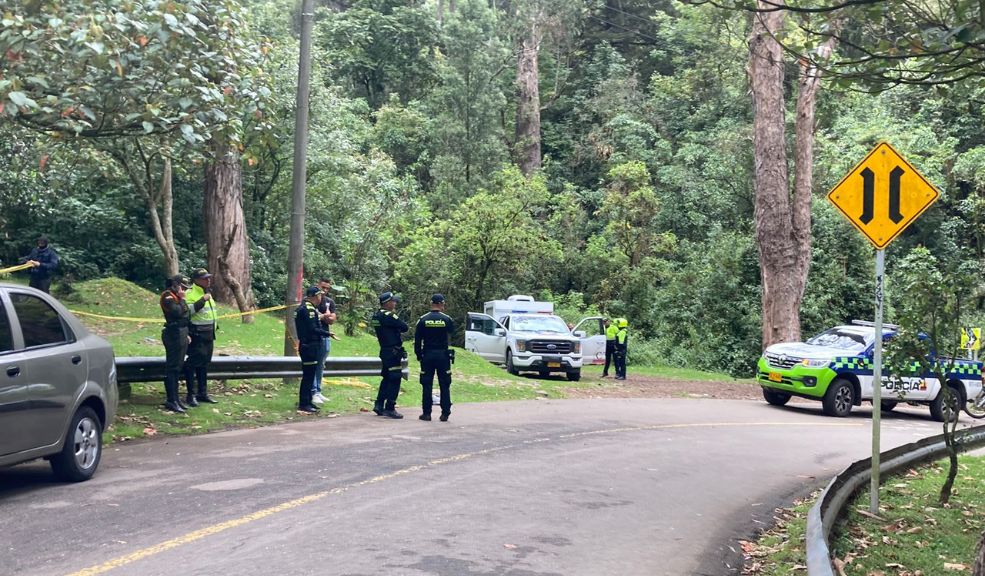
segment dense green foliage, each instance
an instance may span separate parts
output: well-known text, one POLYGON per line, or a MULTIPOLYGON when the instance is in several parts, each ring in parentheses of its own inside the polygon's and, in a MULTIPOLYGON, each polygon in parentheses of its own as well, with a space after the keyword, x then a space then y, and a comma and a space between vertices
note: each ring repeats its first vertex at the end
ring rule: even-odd
MULTIPOLYGON (((327 274, 346 289, 342 319, 352 332, 384 288, 402 292, 409 315, 421 313, 432 290, 445 293, 456 318, 487 300, 517 293, 551 296, 569 322, 592 312, 628 316, 639 351, 677 365, 748 374, 760 352, 760 279, 753 221, 751 106, 745 74, 749 13, 677 2, 587 0, 547 14, 539 57, 543 170, 526 179, 513 164, 518 20, 537 12, 538 0, 501 3, 474 0, 440 3, 423 0, 319 1, 315 29, 308 168, 305 267, 309 280, 327 274)), ((43 2, 0 2, 5 34, 0 44, 0 259, 5 266, 27 253, 37 235, 45 232, 63 257, 63 281, 116 275, 155 288, 163 278, 162 257, 151 233, 150 217, 118 159, 161 149, 174 158, 174 239, 184 270, 204 263, 202 142, 214 129, 227 130, 242 149, 246 219, 253 252, 253 290, 261 305, 278 304, 286 285, 299 4, 293 0, 222 0, 202 15, 204 3, 196 0, 55 3, 64 14, 50 19, 43 2), (102 125, 113 129, 109 143, 93 143, 102 125)), ((873 313, 873 251, 868 244, 822 197, 879 140, 889 140, 943 192, 940 200, 888 249, 887 322, 907 294, 892 283, 901 260, 921 246, 947 270, 980 269, 985 249, 985 142, 980 85, 970 83, 944 92, 933 87, 905 86, 874 95, 823 89, 818 103, 812 264, 800 317, 806 333, 873 313)), ((980 326, 984 319, 980 274, 968 281, 963 323, 980 326)))

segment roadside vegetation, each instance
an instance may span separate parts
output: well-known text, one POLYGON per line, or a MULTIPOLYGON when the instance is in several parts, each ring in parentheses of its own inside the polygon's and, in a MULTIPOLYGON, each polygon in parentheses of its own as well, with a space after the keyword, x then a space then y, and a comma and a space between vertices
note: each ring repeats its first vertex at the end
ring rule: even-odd
MULTIPOLYGON (((116 422, 106 434, 106 441, 118 441, 164 434, 193 434, 239 427, 258 426, 304 418, 330 417, 371 410, 378 382, 376 377, 350 378, 327 378, 322 388, 327 399, 318 416, 300 416, 295 410, 298 383, 274 379, 210 381, 210 391, 221 403, 193 408, 186 414, 175 414, 162 409, 163 387, 158 382, 132 384, 130 397, 121 402, 116 422)), ((88 327, 110 341, 117 356, 163 356, 158 294, 114 277, 78 283, 68 292, 56 290, 63 303, 77 314, 88 327)), ((565 397, 565 390, 598 386, 601 367, 586 367, 582 382, 569 382, 560 374, 546 379, 527 374, 515 376, 471 353, 458 348, 456 356, 453 396, 456 403, 565 397)), ((254 323, 244 324, 237 318, 220 320, 215 355, 282 355, 284 333, 283 310, 256 315, 254 323)), ((363 325, 351 337, 338 330, 340 339, 332 342, 331 356, 375 356, 378 351, 375 337, 363 325)), ((633 373, 679 380, 732 381, 727 375, 661 366, 633 366, 633 373)), ((404 407, 407 416, 416 416, 418 403, 417 362, 412 356, 409 367, 409 380, 404 383, 399 404, 404 407)), ((219 315, 237 312, 233 308, 220 306, 219 315)))
MULTIPOLYGON (((846 517, 836 525, 830 542, 838 574, 846 576, 924 576, 971 574, 976 548, 985 524, 981 511, 985 505, 985 458, 963 455, 959 458, 959 472, 949 505, 941 506, 937 500, 947 472, 946 461, 940 461, 885 479, 880 494, 880 515, 874 516, 868 512, 869 492, 863 489, 848 507, 846 517)), ((807 513, 816 500, 817 494, 787 509, 777 509, 775 516, 777 524, 754 542, 742 542, 746 560, 743 574, 762 576, 781 576, 806 573, 804 540, 807 513)))

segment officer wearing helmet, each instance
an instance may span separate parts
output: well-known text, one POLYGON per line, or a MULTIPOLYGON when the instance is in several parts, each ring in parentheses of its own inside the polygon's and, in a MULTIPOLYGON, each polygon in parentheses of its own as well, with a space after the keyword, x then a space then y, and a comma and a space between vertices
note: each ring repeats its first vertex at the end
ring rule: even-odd
POLYGON ((409 327, 395 312, 396 306, 401 299, 390 291, 379 294, 380 309, 372 316, 371 324, 376 334, 380 347, 380 356, 382 364, 380 386, 373 410, 377 415, 397 419, 404 418, 395 408, 397 397, 399 393, 401 376, 401 362, 407 355, 401 343, 401 334, 408 331, 409 327))
POLYGON ((444 313, 445 299, 442 294, 434 294, 431 298, 431 311, 420 317, 415 327, 414 348, 417 359, 421 366, 420 381, 422 388, 422 409, 421 420, 430 421, 433 402, 432 397, 433 383, 435 372, 439 381, 441 414, 440 421, 448 421, 451 406, 450 393, 452 352, 449 348, 450 338, 454 331, 454 321, 444 313))
POLYGON ((165 379, 164 383, 166 395, 165 408, 174 412, 185 413, 185 406, 179 401, 179 380, 189 342, 190 311, 185 299, 185 292, 190 284, 190 279, 179 274, 168 279, 168 288, 161 294, 160 303, 165 321, 161 336, 166 352, 165 379))
POLYGON ((628 322, 626 318, 617 318, 616 323, 617 330, 615 341, 614 359, 616 375, 617 380, 626 380, 626 361, 628 346, 628 322))

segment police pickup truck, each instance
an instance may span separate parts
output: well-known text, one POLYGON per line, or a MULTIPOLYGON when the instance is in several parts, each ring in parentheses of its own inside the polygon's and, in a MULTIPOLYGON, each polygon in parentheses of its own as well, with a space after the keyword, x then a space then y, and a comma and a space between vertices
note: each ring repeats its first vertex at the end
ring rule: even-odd
MULTIPOLYGON (((777 406, 783 406, 794 396, 821 401, 824 414, 843 417, 864 400, 871 402, 873 395, 873 356, 875 340, 875 328, 872 322, 854 321, 852 325, 836 326, 804 342, 782 343, 769 346, 759 360, 756 378, 768 403, 777 406)), ((881 393, 881 409, 892 410, 900 401, 929 405, 932 417, 939 422, 945 419, 946 406, 941 381, 932 373, 917 374, 913 373, 897 378, 890 378, 884 369, 881 393)), ((982 362, 956 359, 944 383, 954 391, 954 414, 970 398, 975 398, 982 389, 982 362)), ((884 324, 882 338, 887 341, 895 334, 896 326, 884 324)))

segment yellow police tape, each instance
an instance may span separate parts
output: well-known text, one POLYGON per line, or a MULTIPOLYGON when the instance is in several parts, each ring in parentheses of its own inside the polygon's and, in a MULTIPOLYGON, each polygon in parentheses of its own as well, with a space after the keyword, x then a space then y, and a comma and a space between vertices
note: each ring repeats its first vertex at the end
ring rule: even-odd
POLYGON ((6 274, 23 270, 28 269, 33 267, 33 265, 29 263, 23 264, 11 267, 0 269, 0 275, 6 274))
MULTIPOLYGON (((153 318, 122 317, 102 315, 74 310, 70 310, 73 314, 95 318, 116 321, 147 323, 163 322, 165 320, 161 317, 153 318)), ((279 305, 266 308, 222 315, 217 317, 217 319, 226 319, 285 309, 286 305, 279 305)))

